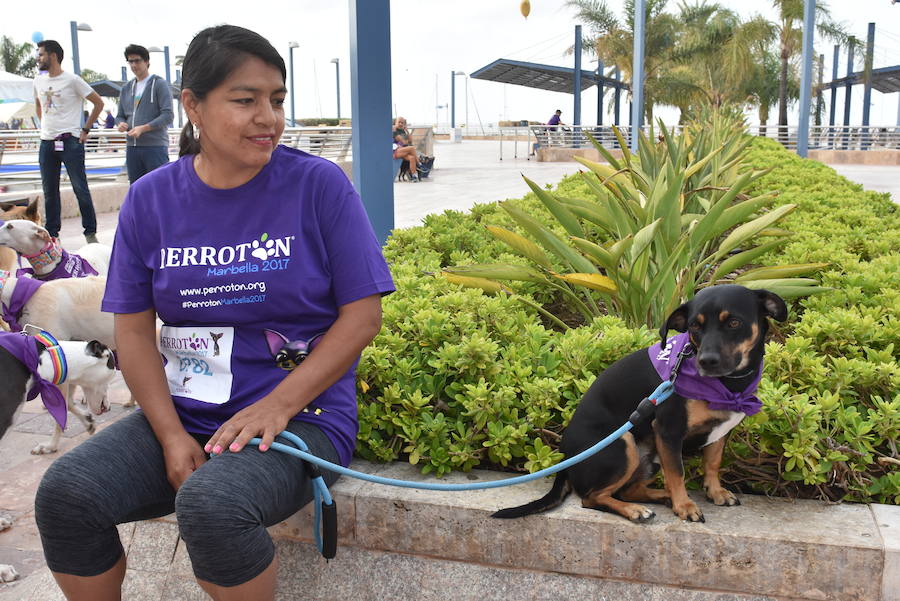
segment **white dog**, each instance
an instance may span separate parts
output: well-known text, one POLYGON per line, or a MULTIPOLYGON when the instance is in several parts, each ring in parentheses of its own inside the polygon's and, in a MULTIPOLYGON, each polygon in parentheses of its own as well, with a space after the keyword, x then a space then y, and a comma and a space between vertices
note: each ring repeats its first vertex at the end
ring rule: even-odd
POLYGON ((31 263, 35 277, 46 280, 69 277, 83 277, 87 275, 106 275, 110 259, 111 247, 98 243, 90 243, 80 248, 71 255, 61 247, 58 240, 51 238, 47 230, 33 221, 22 219, 5 221, 0 227, 0 246, 6 246, 18 252, 31 263), (83 266, 86 260, 89 266, 83 266))

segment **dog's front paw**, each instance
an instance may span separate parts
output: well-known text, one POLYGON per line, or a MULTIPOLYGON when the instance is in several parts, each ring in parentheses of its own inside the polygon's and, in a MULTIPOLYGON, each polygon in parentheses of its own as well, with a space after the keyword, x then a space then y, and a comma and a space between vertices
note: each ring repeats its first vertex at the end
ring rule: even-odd
POLYGON ((628 514, 629 513, 628 517, 632 522, 639 523, 644 523, 652 520, 655 516, 655 512, 648 508, 641 505, 634 505, 629 508, 628 514))
POLYGON ((14 568, 10 565, 6 564, 0 564, 0 582, 12 582, 18 578, 18 574, 14 568))
POLYGON ((739 499, 731 492, 723 488, 717 489, 706 489, 706 497, 717 506, 737 506, 741 504, 739 499))
POLYGON ((673 510, 676 515, 683 520, 693 522, 705 522, 705 518, 697 505, 693 501, 690 500, 673 506, 673 510))
POLYGON ((38 455, 55 453, 58 449, 57 445, 49 443, 40 443, 31 450, 31 454, 38 455))

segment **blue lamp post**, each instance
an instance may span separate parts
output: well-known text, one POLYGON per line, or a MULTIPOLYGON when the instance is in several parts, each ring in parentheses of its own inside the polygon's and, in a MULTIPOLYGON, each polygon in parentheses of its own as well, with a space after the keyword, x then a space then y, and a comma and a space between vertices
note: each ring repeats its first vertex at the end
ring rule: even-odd
POLYGON ((78 23, 71 20, 70 25, 72 44, 73 68, 74 75, 80 75, 81 73, 78 40, 78 31, 92 31, 91 26, 85 23, 78 23))
POLYGON ((636 0, 634 6, 634 32, 633 55, 632 99, 631 120, 631 151, 636 154, 638 150, 639 133, 643 124, 644 98, 644 54, 645 44, 646 10, 645 0, 636 0))
POLYGON ((295 95, 294 86, 295 82, 293 58, 293 52, 295 48, 299 47, 299 44, 295 41, 289 42, 289 59, 290 81, 291 114, 291 126, 296 127, 295 112, 295 95))

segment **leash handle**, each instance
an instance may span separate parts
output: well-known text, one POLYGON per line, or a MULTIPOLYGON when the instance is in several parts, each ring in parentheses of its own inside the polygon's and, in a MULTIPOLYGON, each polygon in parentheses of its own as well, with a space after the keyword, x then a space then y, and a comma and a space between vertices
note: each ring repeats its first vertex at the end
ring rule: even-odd
POLYGON ((331 504, 326 504, 323 500, 320 504, 321 518, 321 530, 322 545, 319 551, 326 560, 332 559, 336 556, 337 544, 337 514, 336 503, 332 500, 331 504))

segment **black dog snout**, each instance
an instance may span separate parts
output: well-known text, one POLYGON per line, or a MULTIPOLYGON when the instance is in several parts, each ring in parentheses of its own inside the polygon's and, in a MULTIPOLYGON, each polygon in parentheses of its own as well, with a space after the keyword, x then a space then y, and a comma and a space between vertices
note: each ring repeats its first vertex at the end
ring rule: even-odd
POLYGON ((705 370, 713 370, 719 367, 721 363, 720 357, 718 354, 708 353, 700 354, 697 359, 699 366, 705 370))

